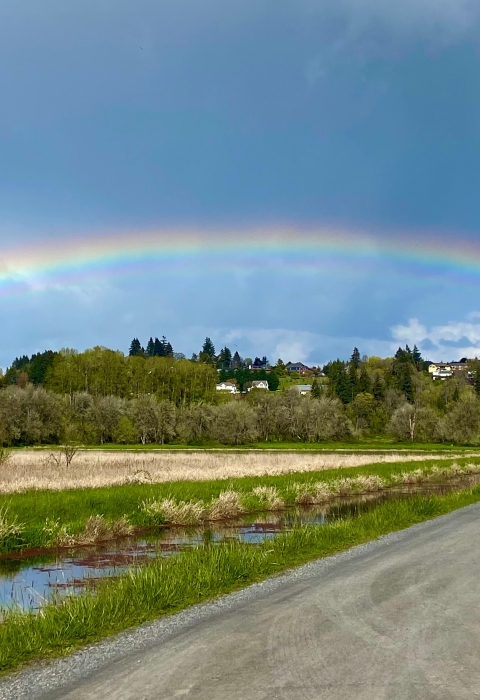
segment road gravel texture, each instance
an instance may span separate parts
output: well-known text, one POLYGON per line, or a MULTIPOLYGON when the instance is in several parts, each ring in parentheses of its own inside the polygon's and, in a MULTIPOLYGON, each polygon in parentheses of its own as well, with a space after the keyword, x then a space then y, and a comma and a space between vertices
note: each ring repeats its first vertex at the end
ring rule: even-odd
POLYGON ((34 666, 0 681, 0 700, 159 700, 188 697, 197 700, 381 700, 460 700, 480 696, 480 503, 331 557, 317 561, 218 600, 144 626, 88 648, 64 659, 34 666))

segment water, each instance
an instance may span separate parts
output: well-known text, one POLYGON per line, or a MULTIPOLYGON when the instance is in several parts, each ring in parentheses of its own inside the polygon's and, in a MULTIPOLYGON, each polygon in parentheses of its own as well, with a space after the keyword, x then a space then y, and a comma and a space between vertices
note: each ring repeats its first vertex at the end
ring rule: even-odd
POLYGON ((445 484, 425 484, 355 497, 341 498, 321 506, 297 507, 275 513, 266 513, 247 516, 240 520, 210 524, 195 528, 173 528, 161 530, 154 534, 125 539, 100 546, 93 546, 59 550, 34 557, 11 555, 0 558, 0 610, 13 608, 37 611, 46 603, 70 595, 76 595, 103 578, 117 576, 131 568, 144 565, 159 557, 168 557, 194 547, 230 542, 240 542, 255 545, 303 525, 318 526, 349 516, 355 516, 372 509, 381 503, 393 498, 406 497, 416 493, 443 493, 468 487, 479 481, 479 476, 445 484))

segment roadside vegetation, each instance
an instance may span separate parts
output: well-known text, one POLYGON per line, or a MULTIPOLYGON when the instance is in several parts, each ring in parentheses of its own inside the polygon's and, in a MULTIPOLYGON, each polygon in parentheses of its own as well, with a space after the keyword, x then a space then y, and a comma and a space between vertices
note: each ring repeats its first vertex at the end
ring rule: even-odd
POLYGON ((155 560, 152 564, 131 571, 114 580, 105 580, 96 589, 56 604, 49 604, 42 608, 42 614, 7 612, 0 627, 0 670, 4 672, 30 660, 66 654, 83 645, 163 615, 171 614, 312 560, 340 552, 388 533, 402 529, 479 501, 480 486, 470 489, 442 496, 414 496, 408 499, 389 501, 364 514, 319 527, 303 527, 259 545, 229 544, 202 547, 184 552, 181 556, 155 560))
POLYGON ((34 490, 0 496, 0 554, 95 543, 121 537, 160 526, 197 525, 210 521, 229 519, 250 513, 281 510, 296 505, 310 505, 327 503, 341 496, 366 494, 408 485, 438 483, 480 474, 480 458, 463 458, 456 460, 416 461, 378 464, 352 468, 345 472, 334 469, 312 472, 306 471, 281 475, 236 478, 211 481, 182 481, 159 483, 132 483, 104 488, 69 489, 64 491, 52 490, 34 490))

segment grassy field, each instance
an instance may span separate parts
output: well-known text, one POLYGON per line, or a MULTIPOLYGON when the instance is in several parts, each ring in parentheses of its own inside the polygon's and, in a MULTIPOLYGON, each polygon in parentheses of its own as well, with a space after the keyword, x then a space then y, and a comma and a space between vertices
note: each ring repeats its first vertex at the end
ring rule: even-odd
POLYGON ((423 451, 413 453, 409 451, 338 451, 296 452, 278 451, 261 452, 249 451, 142 451, 84 450, 78 451, 68 469, 60 451, 31 449, 27 450, 14 450, 7 464, 0 465, 0 493, 19 492, 31 489, 64 489, 93 488, 133 483, 137 481, 168 482, 194 480, 213 480, 239 478, 246 476, 276 475, 290 473, 347 468, 376 463, 395 463, 403 461, 422 461, 434 458, 462 456, 467 453, 461 450, 423 451))
POLYGON ((372 464, 341 470, 337 468, 279 474, 201 481, 192 480, 157 483, 133 483, 107 487, 60 490, 48 489, 0 495, 0 552, 9 553, 30 549, 66 546, 77 543, 92 543, 130 534, 133 528, 144 528, 167 524, 197 524, 205 520, 222 519, 239 515, 246 512, 277 510, 293 504, 322 503, 341 495, 366 493, 396 485, 444 480, 456 475, 463 470, 467 473, 477 473, 480 468, 480 458, 458 458, 372 464))
MULTIPOLYGON (((171 452, 179 451, 194 452, 198 451, 245 452, 256 451, 269 452, 273 451, 304 452, 317 453, 347 451, 351 452, 376 451, 424 452, 473 451, 478 447, 470 445, 457 445, 446 443, 396 442, 387 437, 354 439, 348 441, 325 442, 317 443, 291 442, 256 442, 243 445, 225 445, 219 442, 211 441, 192 444, 171 442, 166 444, 124 444, 108 443, 101 445, 82 445, 81 450, 123 452, 127 451, 144 452, 171 452)), ((62 448, 57 445, 38 445, 30 447, 13 447, 12 451, 31 452, 57 451, 62 448)))
POLYGON ((241 544, 202 548, 191 550, 169 560, 159 559, 152 564, 101 584, 95 593, 89 592, 77 598, 70 598, 60 605, 48 604, 39 615, 15 612, 7 614, 0 626, 0 670, 4 672, 30 660, 65 654, 83 645, 154 618, 179 611, 189 606, 228 592, 314 559, 326 556, 476 502, 480 501, 480 486, 444 496, 413 497, 407 500, 390 501, 365 514, 320 527, 304 527, 255 547, 241 544))

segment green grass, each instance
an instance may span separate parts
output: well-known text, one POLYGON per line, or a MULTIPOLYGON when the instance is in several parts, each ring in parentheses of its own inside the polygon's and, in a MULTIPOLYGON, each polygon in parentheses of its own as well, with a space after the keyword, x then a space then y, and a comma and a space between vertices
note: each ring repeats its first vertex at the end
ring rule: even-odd
MULTIPOLYGON (((246 445, 228 446, 218 442, 212 441, 196 444, 179 443, 159 444, 150 443, 146 445, 136 444, 127 445, 110 443, 101 445, 82 445, 81 450, 120 451, 136 451, 140 452, 163 451, 179 451, 212 450, 216 451, 241 452, 252 450, 273 450, 299 452, 334 452, 347 450, 352 452, 367 451, 397 451, 416 452, 420 451, 437 452, 455 452, 472 451, 479 449, 474 446, 469 446, 440 443, 396 442, 388 438, 362 438, 364 439, 339 442, 306 443, 302 442, 257 442, 246 445)), ((10 448, 14 450, 51 451, 62 449, 57 445, 42 445, 29 447, 21 446, 10 448)))
MULTIPOLYGON (((124 485, 98 488, 73 489, 64 491, 38 490, 0 496, 0 514, 6 511, 9 521, 16 521, 24 526, 21 534, 0 539, 0 554, 29 549, 52 547, 54 543, 48 529, 55 522, 66 526, 70 534, 78 534, 83 530, 89 517, 93 515, 103 515, 107 521, 113 521, 125 515, 134 527, 144 527, 154 524, 140 508, 142 501, 172 498, 176 501, 210 502, 223 491, 229 489, 242 493, 249 493, 258 485, 275 486, 287 505, 294 504, 296 493, 292 485, 325 482, 347 476, 378 475, 388 482, 393 475, 418 469, 427 469, 436 463, 433 459, 424 461, 369 465, 360 467, 327 470, 316 472, 299 472, 288 475, 248 477, 211 481, 184 481, 153 484, 124 485)), ((441 465, 480 463, 480 458, 441 459, 441 465)))
POLYGON ((480 486, 444 496, 415 497, 390 501, 367 513, 320 527, 303 527, 255 547, 243 544, 230 544, 187 551, 180 556, 162 560, 100 584, 96 593, 89 592, 58 605, 50 604, 44 607, 41 617, 30 613, 8 613, 0 627, 0 670, 4 672, 33 659, 62 655, 86 644, 160 616, 175 613, 192 605, 229 592, 309 561, 343 551, 351 547, 449 512, 480 500, 480 486))

